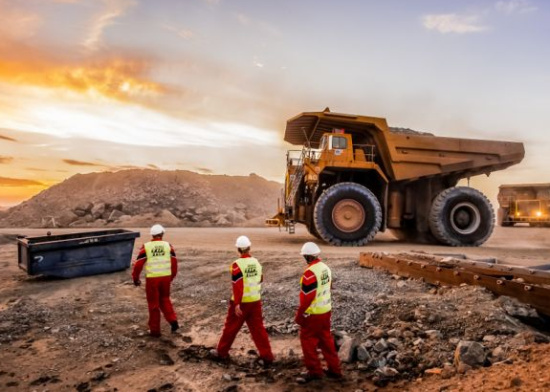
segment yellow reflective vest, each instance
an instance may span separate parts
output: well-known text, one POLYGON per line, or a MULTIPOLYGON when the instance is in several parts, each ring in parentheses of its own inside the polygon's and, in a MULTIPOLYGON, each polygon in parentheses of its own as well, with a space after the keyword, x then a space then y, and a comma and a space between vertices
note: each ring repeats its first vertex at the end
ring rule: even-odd
POLYGON ((317 262, 309 267, 306 271, 309 270, 314 273, 317 281, 317 285, 316 296, 309 307, 305 311, 306 314, 324 314, 331 311, 331 271, 329 267, 322 262, 317 262))
POLYGON ((171 257, 170 253, 171 251, 170 244, 165 241, 149 241, 144 246, 147 258, 147 262, 145 263, 146 275, 147 278, 170 276, 171 274, 171 257))
MULTIPOLYGON (((247 257, 245 258, 240 258, 235 261, 242 272, 243 278, 243 296, 241 302, 246 303, 255 302, 261 300, 261 289, 262 271, 262 267, 256 258, 252 257, 247 257)), ((235 300, 232 295, 232 300, 235 300)))

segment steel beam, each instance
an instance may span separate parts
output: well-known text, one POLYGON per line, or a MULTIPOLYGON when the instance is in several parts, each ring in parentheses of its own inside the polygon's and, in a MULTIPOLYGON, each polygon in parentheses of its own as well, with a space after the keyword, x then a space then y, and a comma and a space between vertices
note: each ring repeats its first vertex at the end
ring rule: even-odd
POLYGON ((382 269, 398 275, 413 278, 419 278, 427 282, 437 285, 447 284, 452 285, 459 285, 463 283, 485 287, 497 295, 503 295, 514 297, 523 302, 529 304, 542 313, 550 316, 550 278, 547 271, 535 271, 514 266, 510 271, 506 266, 498 266, 478 265, 488 263, 474 262, 459 260, 451 261, 447 259, 420 255, 390 255, 383 253, 376 252, 374 253, 360 253, 359 264, 364 267, 382 269), (498 270, 502 267, 507 270, 498 270))

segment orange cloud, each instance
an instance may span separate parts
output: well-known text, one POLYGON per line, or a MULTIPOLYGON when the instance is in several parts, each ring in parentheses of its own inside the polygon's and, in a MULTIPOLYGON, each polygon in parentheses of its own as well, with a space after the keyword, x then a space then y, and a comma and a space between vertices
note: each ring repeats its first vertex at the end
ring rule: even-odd
POLYGON ((69 159, 63 159, 63 163, 64 162, 67 164, 77 166, 92 166, 103 167, 105 166, 100 164, 89 162, 87 162, 69 159))
POLYGON ((5 156, 0 156, 0 164, 7 164, 13 161, 14 158, 13 157, 5 156))
POLYGON ((9 141, 16 142, 17 140, 13 138, 7 136, 1 135, 0 136, 0 140, 4 140, 9 141))
POLYGON ((46 185, 38 181, 26 179, 0 177, 0 187, 21 187, 40 186, 44 186, 46 185))
POLYGON ((138 60, 123 60, 119 59, 105 60, 93 64, 73 65, 60 65, 51 63, 47 61, 11 60, 1 59, 0 64, 0 79, 15 84, 20 84, 54 88, 64 88, 83 93, 98 93, 102 95, 120 100, 128 100, 134 98, 152 96, 163 93, 165 89, 158 83, 146 80, 145 76, 150 67, 149 62, 138 60))

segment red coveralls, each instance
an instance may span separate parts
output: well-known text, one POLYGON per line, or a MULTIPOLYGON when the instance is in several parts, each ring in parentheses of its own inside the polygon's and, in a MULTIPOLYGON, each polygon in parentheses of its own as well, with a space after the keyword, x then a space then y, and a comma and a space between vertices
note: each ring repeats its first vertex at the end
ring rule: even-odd
MULTIPOLYGON (((174 249, 170 244, 171 268, 171 275, 162 277, 146 278, 146 296, 148 304, 149 314, 149 328, 151 336, 160 336, 161 332, 160 323, 160 312, 162 312, 166 320, 170 323, 177 321, 177 317, 170 299, 170 288, 172 280, 177 276, 177 260, 174 249)), ((133 268, 132 277, 134 281, 138 281, 142 270, 147 261, 147 257, 144 245, 142 245, 133 268)), ((151 241, 161 241, 161 239, 154 239, 151 241)))
MULTIPOLYGON (((220 358, 227 358, 231 347, 244 322, 246 322, 250 332, 252 339, 258 350, 260 358, 268 363, 273 362, 274 358, 267 333, 263 323, 262 309, 261 300, 251 302, 241 303, 244 289, 243 273, 235 261, 231 266, 232 288, 234 299, 230 301, 229 307, 222 335, 217 347, 217 351, 220 358), (235 307, 239 304, 243 315, 240 317, 235 314, 235 307)), ((246 258, 251 257, 249 254, 243 254, 240 258, 246 258)))
MULTIPOLYGON (((340 363, 331 332, 331 312, 320 314, 305 314, 306 309, 310 306, 317 294, 318 283, 315 274, 307 268, 301 279, 300 305, 297 311, 295 321, 300 327, 300 338, 304 359, 304 364, 311 376, 322 377, 324 373, 316 348, 320 348, 328 367, 328 371, 336 375, 341 375, 340 363)), ((319 258, 308 264, 308 268, 313 265, 321 261, 319 258)))

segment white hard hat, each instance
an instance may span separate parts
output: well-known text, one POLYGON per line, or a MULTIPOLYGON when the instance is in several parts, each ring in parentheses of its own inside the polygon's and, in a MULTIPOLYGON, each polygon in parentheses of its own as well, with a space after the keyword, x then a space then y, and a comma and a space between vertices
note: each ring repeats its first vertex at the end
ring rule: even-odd
POLYGON ((321 250, 318 245, 312 242, 306 242, 302 247, 301 251, 301 255, 307 255, 316 256, 320 254, 321 250))
POLYGON ((150 234, 153 236, 159 235, 165 233, 165 230, 162 225, 158 224, 156 224, 152 226, 150 230, 150 234))
POLYGON ((239 236, 236 241, 235 247, 243 249, 251 246, 251 242, 247 236, 239 236))

